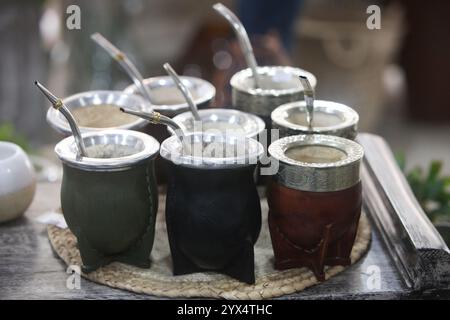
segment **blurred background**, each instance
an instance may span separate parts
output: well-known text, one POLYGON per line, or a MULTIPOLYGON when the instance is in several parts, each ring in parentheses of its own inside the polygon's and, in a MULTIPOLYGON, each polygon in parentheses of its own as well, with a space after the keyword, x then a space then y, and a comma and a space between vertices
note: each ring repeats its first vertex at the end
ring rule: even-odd
MULTIPOLYGON (((372 132, 383 136, 406 165, 406 171, 421 165, 426 170, 432 160, 441 160, 443 173, 450 174, 450 84, 447 77, 450 72, 450 45, 448 36, 450 21, 446 16, 450 10, 450 1, 436 0, 426 3, 416 0, 367 1, 361 0, 240 0, 230 1, 221 1, 236 12, 249 32, 260 65, 291 65, 300 67, 314 73, 318 79, 316 96, 321 99, 337 101, 352 106, 360 115, 360 131, 372 132), (381 30, 369 30, 366 25, 368 5, 377 4, 381 9, 381 30)), ((52 149, 53 144, 62 137, 50 129, 45 120, 48 104, 32 83, 38 79, 60 97, 92 89, 122 89, 131 83, 128 77, 89 37, 92 32, 100 32, 127 53, 145 77, 165 74, 161 64, 169 61, 180 74, 202 77, 213 83, 218 90, 214 106, 230 105, 230 77, 246 65, 231 29, 210 7, 217 1, 201 0, 86 0, 76 1, 81 10, 81 30, 66 29, 67 7, 75 1, 56 0, 1 0, 0 5, 0 140, 15 140, 37 153, 52 149)))

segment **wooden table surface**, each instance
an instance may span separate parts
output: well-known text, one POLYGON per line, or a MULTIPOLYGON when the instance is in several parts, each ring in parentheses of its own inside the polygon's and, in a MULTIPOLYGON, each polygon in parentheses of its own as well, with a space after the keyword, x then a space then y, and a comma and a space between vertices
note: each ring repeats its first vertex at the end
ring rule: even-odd
MULTIPOLYGON (((0 226, 0 299, 150 299, 155 297, 114 289, 82 279, 80 289, 68 289, 65 284, 68 277, 65 264, 54 254, 47 237, 46 226, 37 222, 36 218, 41 214, 59 207, 59 183, 39 183, 34 201, 23 217, 19 219, 0 226)), ((307 289, 299 293, 281 297, 288 299, 372 299, 420 297, 420 293, 412 292, 403 282, 389 256, 376 230, 374 230, 370 250, 360 261, 342 273, 323 283, 307 289), (381 280, 379 288, 370 288, 367 284, 373 266, 378 267, 380 271, 381 280)))

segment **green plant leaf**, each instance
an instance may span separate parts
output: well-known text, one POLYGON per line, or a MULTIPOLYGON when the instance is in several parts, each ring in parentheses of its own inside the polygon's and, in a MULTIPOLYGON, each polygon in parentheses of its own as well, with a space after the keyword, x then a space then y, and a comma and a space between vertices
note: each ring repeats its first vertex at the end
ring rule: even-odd
POLYGON ((429 217, 434 223, 444 221, 450 222, 450 176, 442 176, 442 169, 443 165, 441 161, 432 161, 428 167, 426 172, 420 167, 416 167, 405 173, 406 161, 401 155, 396 157, 400 167, 403 171, 412 190, 418 201, 429 217))
POLYGON ((399 152, 395 154, 395 158, 399 167, 402 171, 405 171, 406 163, 406 158, 404 153, 403 152, 399 152))
POLYGON ((434 181, 438 178, 440 171, 441 173, 442 166, 442 162, 440 161, 432 161, 429 167, 427 180, 430 181, 434 181))
POLYGON ((30 147, 25 137, 18 133, 16 131, 14 127, 11 123, 1 123, 0 126, 0 141, 6 141, 14 143, 18 145, 23 149, 28 152, 30 151, 30 147))

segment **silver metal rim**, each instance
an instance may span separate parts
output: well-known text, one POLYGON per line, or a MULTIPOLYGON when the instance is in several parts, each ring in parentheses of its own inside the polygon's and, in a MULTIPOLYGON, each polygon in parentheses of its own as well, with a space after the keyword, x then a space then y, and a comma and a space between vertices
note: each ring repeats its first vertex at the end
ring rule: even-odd
POLYGON ((276 141, 271 144, 268 149, 270 156, 279 161, 279 170, 275 176, 275 180, 284 185, 290 188, 304 191, 325 192, 344 190, 354 185, 360 181, 359 173, 360 163, 364 154, 362 146, 351 140, 339 137, 326 135, 312 134, 310 135, 299 135, 286 137, 276 141), (342 151, 346 154, 346 158, 342 160, 325 163, 313 163, 297 161, 285 155, 286 150, 296 146, 306 146, 308 145, 317 145, 333 147, 342 151))
MULTIPOLYGON (((247 93, 251 95, 270 96, 290 95, 304 91, 299 80, 298 87, 287 89, 262 89, 245 86, 243 84, 243 80, 247 79, 252 77, 252 72, 250 68, 248 68, 238 72, 231 77, 230 83, 233 89, 239 91, 247 93)), ((317 81, 316 77, 311 73, 303 69, 286 66, 262 66, 257 68, 259 74, 264 75, 278 73, 283 73, 290 74, 294 75, 298 77, 301 75, 306 76, 310 82, 312 87, 315 88, 317 81)))
MULTIPOLYGON (((209 109, 199 110, 199 114, 203 123, 206 119, 206 121, 211 120, 211 122, 220 122, 223 118, 223 122, 230 123, 229 119, 240 119, 245 123, 241 126, 245 132, 245 137, 256 138, 265 128, 265 124, 263 120, 259 117, 255 115, 238 110, 233 109, 219 108, 209 109)), ((189 131, 187 124, 193 121, 193 114, 189 111, 180 114, 174 117, 173 120, 178 123, 184 132, 193 133, 194 131, 189 131)), ((172 136, 174 132, 172 128, 168 127, 168 130, 172 136)))
MULTIPOLYGON (((328 133, 348 128, 351 130, 356 130, 359 119, 359 116, 355 110, 343 104, 330 101, 320 100, 314 100, 314 108, 315 112, 319 112, 336 115, 343 121, 339 124, 325 127, 313 127, 313 133, 328 133)), ((297 101, 278 106, 271 114, 272 122, 281 127, 287 128, 307 133, 309 130, 308 126, 299 125, 288 121, 287 119, 291 112, 296 109, 300 112, 306 112, 306 101, 297 101)))
POLYGON ((160 146, 157 140, 150 136, 141 132, 129 130, 113 129, 94 132, 88 132, 82 133, 82 137, 87 147, 91 145, 94 140, 105 142, 101 144, 107 144, 111 141, 117 144, 132 146, 134 144, 138 143, 140 147, 138 152, 128 156, 113 158, 96 158, 84 157, 80 159, 77 158, 76 146, 75 141, 73 136, 68 137, 59 142, 55 147, 55 152, 61 161, 69 166, 89 171, 111 171, 129 168, 136 164, 153 157, 157 155, 160 146))
POLYGON ((284 163, 296 166, 319 168, 334 168, 344 166, 361 160, 364 154, 362 146, 351 140, 339 137, 326 135, 314 134, 310 135, 299 135, 287 137, 277 140, 270 145, 268 150, 271 156, 284 163), (296 146, 305 146, 308 145, 323 145, 336 148, 346 153, 347 157, 344 159, 339 161, 326 163, 313 163, 297 161, 290 158, 285 155, 285 151, 296 146))
MULTIPOLYGON (((216 91, 215 87, 209 82, 200 78, 185 76, 180 76, 183 83, 187 88, 196 90, 197 96, 194 101, 198 106, 207 104, 215 97, 216 91)), ((176 88, 176 85, 170 76, 158 76, 144 79, 144 84, 150 89, 158 87, 172 87, 176 88)), ((185 103, 170 105, 153 105, 153 110, 163 113, 177 113, 190 109, 186 101, 185 103)), ((137 87, 133 84, 124 89, 125 93, 139 94, 137 87)))
MULTIPOLYGON (((62 100, 65 105, 72 111, 71 105, 75 104, 84 105, 112 104, 129 108, 134 110, 143 111, 148 111, 150 106, 143 98, 137 95, 122 92, 122 91, 99 90, 95 91, 87 91, 72 95, 62 100), (132 104, 127 103, 125 106, 123 102, 126 99, 132 99, 132 104)), ((65 135, 71 135, 72 133, 66 119, 62 116, 60 112, 52 107, 49 107, 46 117, 47 121, 51 127, 65 135)), ((146 126, 146 120, 139 118, 135 121, 113 128, 105 128, 79 127, 81 132, 96 132, 111 129, 129 129, 136 130, 146 126)))
POLYGON ((177 165, 194 168, 203 169, 210 169, 233 168, 242 167, 252 165, 256 165, 264 152, 264 149, 261 143, 254 139, 240 136, 218 135, 200 133, 191 133, 193 134, 188 134, 184 137, 190 142, 198 142, 202 141, 203 143, 216 142, 222 142, 231 145, 236 146, 238 145, 245 148, 245 155, 232 157, 209 157, 186 155, 181 152, 181 143, 176 135, 172 136, 163 141, 161 145, 160 152, 161 156, 167 160, 172 162, 177 165))

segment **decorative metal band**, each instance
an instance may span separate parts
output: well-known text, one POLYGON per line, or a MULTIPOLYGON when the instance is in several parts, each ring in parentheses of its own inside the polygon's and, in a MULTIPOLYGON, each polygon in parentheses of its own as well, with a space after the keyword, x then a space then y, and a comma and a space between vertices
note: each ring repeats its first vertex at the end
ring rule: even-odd
POLYGON ((234 107, 243 111, 263 116, 270 116, 270 113, 277 107, 288 102, 303 100, 303 89, 298 78, 300 76, 305 76, 310 80, 312 88, 316 86, 317 81, 314 75, 309 72, 302 69, 285 66, 259 66, 257 69, 258 74, 267 78, 274 82, 274 87, 271 89, 269 84, 262 88, 256 88, 246 81, 252 77, 252 71, 248 68, 240 71, 233 75, 229 82, 232 87, 232 101, 234 107), (290 79, 288 82, 293 81, 285 88, 281 88, 276 85, 280 79, 286 77, 290 79))
POLYGON ((59 99, 54 103, 54 108, 58 110, 59 109, 63 106, 63 102, 59 99))
POLYGON ((359 174, 359 163, 351 166, 344 167, 340 169, 338 175, 336 175, 336 170, 330 168, 326 169, 303 168, 299 169, 282 163, 280 162, 279 170, 278 174, 274 177, 277 182, 289 188, 305 191, 320 192, 328 192, 344 190, 353 186, 360 181, 359 174))
POLYGON ((360 181, 360 165, 363 155, 363 149, 358 143, 341 137, 311 134, 313 135, 301 135, 286 137, 272 143, 269 147, 269 153, 274 159, 279 161, 279 169, 274 178, 277 182, 289 188, 305 191, 322 192, 329 192, 343 190, 352 187, 360 181), (285 155, 286 150, 298 146, 312 146, 310 145, 332 147, 340 150, 346 154, 345 158, 338 161, 323 163, 318 163, 302 162, 290 158, 285 155))
POLYGON ((232 104, 235 108, 246 112, 263 116, 270 117, 271 112, 277 107, 283 104, 300 100, 303 100, 304 98, 303 92, 298 92, 275 96, 250 94, 250 93, 237 89, 233 87, 232 90, 232 104))
POLYGON ((161 119, 161 114, 159 112, 155 112, 155 110, 152 114, 153 118, 152 122, 155 124, 159 124, 161 119))
POLYGON ((125 55, 121 52, 117 54, 116 54, 115 58, 117 61, 121 61, 125 60, 125 55))

